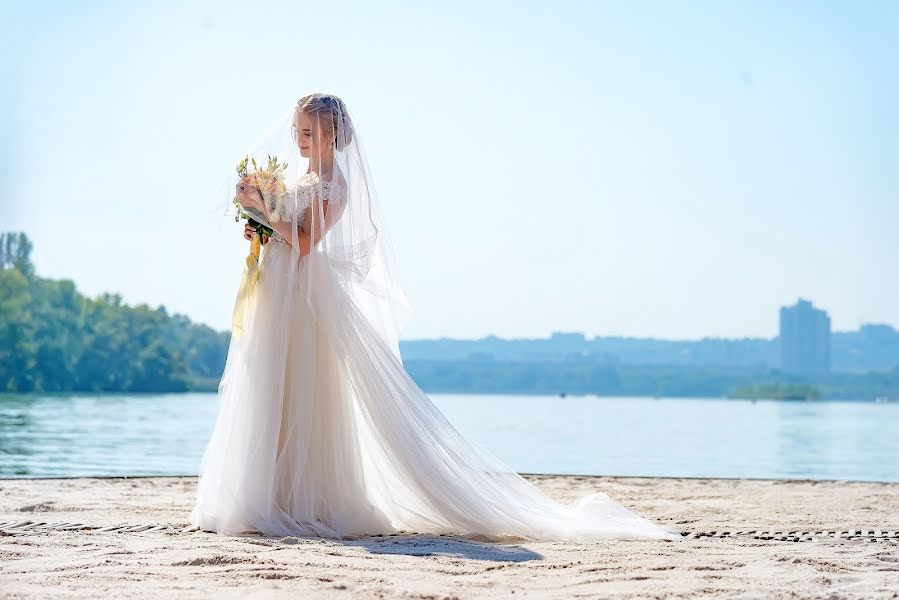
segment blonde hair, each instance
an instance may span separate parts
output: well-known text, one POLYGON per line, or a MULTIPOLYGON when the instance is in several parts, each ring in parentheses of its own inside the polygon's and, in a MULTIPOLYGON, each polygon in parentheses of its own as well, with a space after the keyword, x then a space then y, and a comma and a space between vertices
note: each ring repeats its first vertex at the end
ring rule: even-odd
POLYGON ((351 143, 354 134, 352 124, 344 102, 335 95, 323 93, 314 93, 302 97, 297 103, 297 112, 302 112, 317 118, 318 123, 324 133, 331 136, 332 142, 338 151, 342 150, 351 143))

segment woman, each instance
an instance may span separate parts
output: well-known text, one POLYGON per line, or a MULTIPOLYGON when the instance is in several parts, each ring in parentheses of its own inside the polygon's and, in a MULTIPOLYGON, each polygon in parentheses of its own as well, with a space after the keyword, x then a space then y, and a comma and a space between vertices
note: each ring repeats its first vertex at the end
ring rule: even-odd
POLYGON ((584 540, 608 538, 680 539, 678 531, 635 515, 600 491, 567 506, 552 500, 483 448, 463 438, 405 371, 399 351, 399 334, 410 310, 394 273, 395 262, 356 125, 341 98, 328 94, 305 95, 290 112, 287 142, 267 144, 262 150, 288 166, 283 171, 286 187, 266 190, 259 177, 242 177, 235 186, 238 202, 274 229, 261 254, 255 286, 237 299, 240 306, 219 391, 219 415, 203 459, 191 524, 207 531, 277 535, 314 535, 337 538, 404 532, 443 534, 490 540, 584 540))

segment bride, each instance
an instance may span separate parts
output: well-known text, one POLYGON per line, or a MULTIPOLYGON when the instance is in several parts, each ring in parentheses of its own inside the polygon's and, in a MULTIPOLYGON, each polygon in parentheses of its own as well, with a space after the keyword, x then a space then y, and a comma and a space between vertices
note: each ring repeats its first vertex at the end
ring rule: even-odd
POLYGON ((334 95, 317 93, 301 97, 260 150, 286 164, 283 187, 267 188, 251 173, 234 184, 238 203, 274 230, 261 251, 255 285, 242 287, 224 373, 219 385, 219 413, 202 460, 191 526, 219 533, 345 538, 403 532, 447 534, 482 540, 590 540, 608 538, 680 539, 677 530, 636 515, 599 490, 569 505, 554 501, 482 447, 462 436, 404 370, 398 338, 410 308, 395 276, 395 261, 356 124, 344 102, 334 95))

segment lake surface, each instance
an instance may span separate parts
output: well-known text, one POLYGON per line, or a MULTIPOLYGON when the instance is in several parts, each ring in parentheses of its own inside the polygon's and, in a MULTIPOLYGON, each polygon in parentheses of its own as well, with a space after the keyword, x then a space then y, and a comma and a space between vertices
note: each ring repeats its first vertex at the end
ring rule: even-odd
MULTIPOLYGON (((603 398, 592 396, 458 395, 434 394, 429 396, 465 436, 481 445, 520 472, 652 476, 841 479, 899 482, 899 403, 817 401, 807 402, 706 399, 603 398)), ((219 407, 216 393, 147 395, 0 395, 0 477, 45 477, 101 475, 197 475, 200 460, 219 407)))

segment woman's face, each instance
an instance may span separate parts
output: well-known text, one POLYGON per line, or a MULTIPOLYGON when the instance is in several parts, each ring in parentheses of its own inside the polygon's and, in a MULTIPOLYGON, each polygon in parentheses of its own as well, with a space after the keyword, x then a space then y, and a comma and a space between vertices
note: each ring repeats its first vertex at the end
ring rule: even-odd
POLYGON ((302 112, 296 112, 294 118, 294 136, 302 157, 307 158, 311 156, 321 157, 322 153, 319 147, 319 132, 318 123, 309 114, 302 112))

